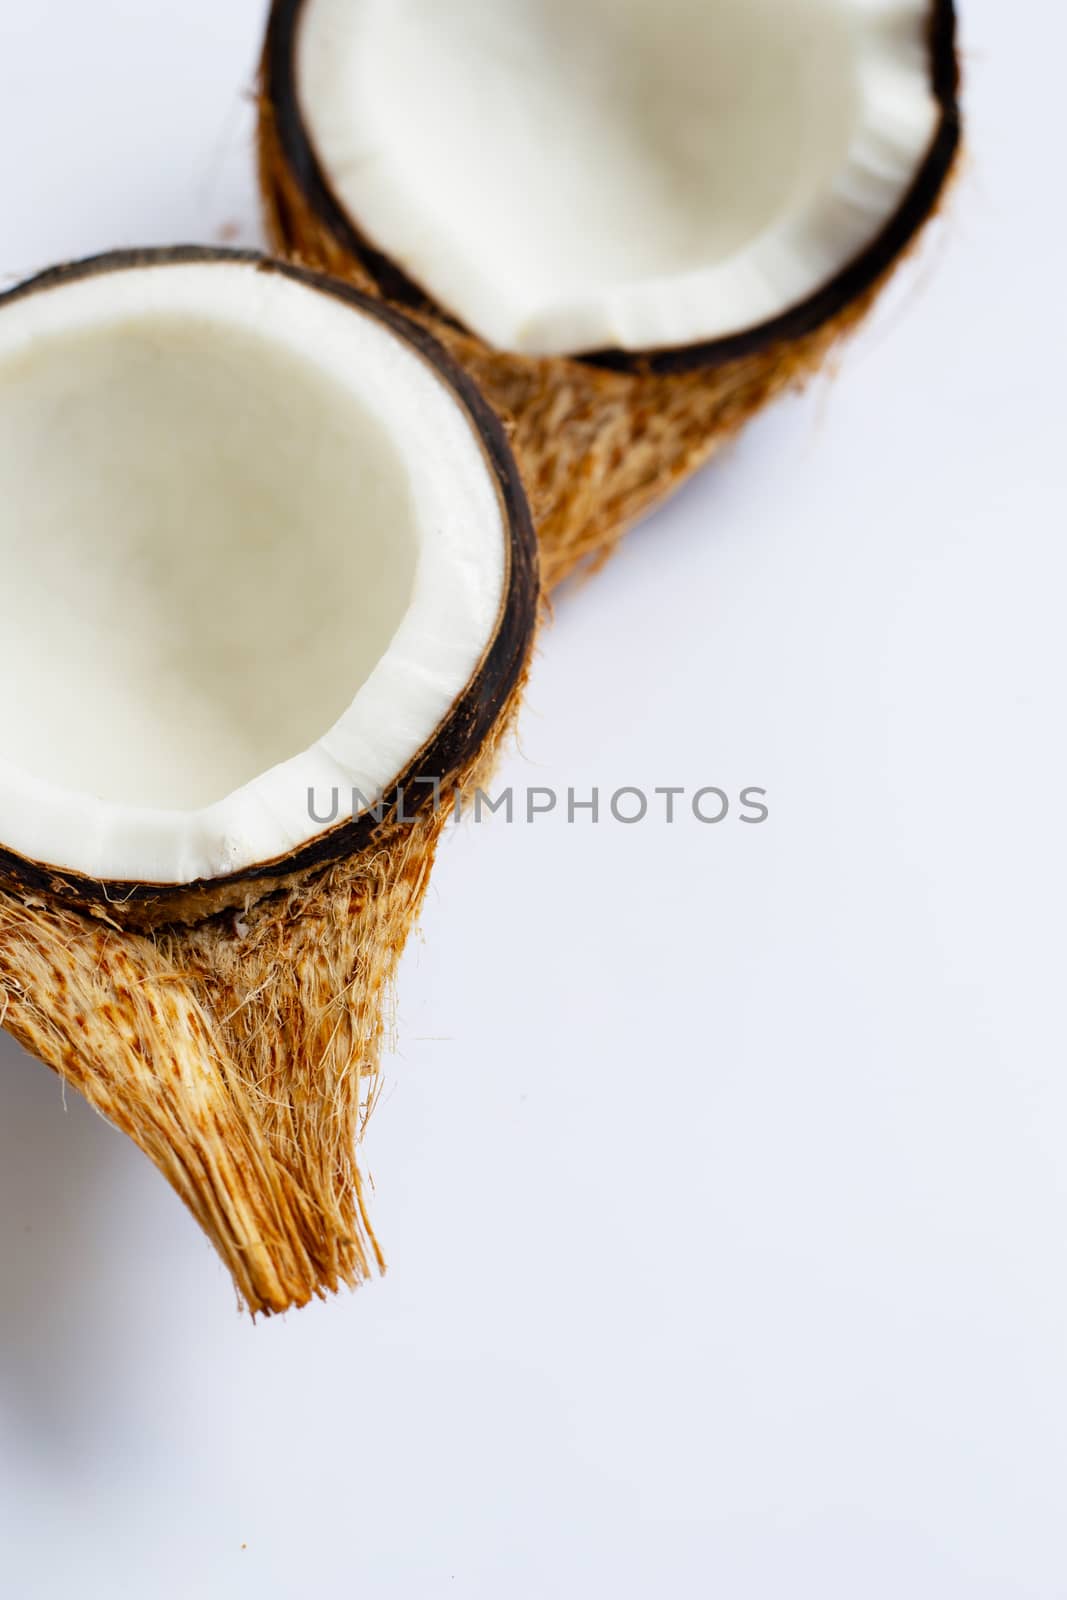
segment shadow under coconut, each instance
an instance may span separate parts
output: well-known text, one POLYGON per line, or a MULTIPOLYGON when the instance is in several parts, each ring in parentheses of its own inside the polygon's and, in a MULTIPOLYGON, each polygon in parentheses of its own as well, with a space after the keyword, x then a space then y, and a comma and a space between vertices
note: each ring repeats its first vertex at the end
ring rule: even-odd
MULTIPOLYGON (((3 1093, 0 1133, 0 1429, 31 1457, 68 1461, 72 1447, 99 1441, 114 1425, 114 1397, 137 1360, 141 1319, 129 1316, 135 1283, 151 1298, 151 1279, 120 1246, 133 1227, 139 1257, 143 1248, 147 1186, 157 1187, 154 1174, 141 1156, 79 1097, 8 1038, 0 1033, 0 1083, 3 1093)), ((171 1201, 160 1185, 160 1203, 171 1201)))

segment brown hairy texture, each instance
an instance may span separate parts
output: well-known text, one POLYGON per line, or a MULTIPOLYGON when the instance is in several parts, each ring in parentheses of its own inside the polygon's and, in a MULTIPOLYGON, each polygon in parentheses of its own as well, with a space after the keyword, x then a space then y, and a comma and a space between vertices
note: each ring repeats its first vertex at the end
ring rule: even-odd
MULTIPOLYGON (((299 886, 197 924, 139 932, 121 929, 55 901, 31 900, 0 888, 0 1021, 17 1040, 60 1075, 145 1152, 176 1190, 224 1260, 244 1304, 254 1313, 278 1313, 364 1280, 385 1265, 367 1211, 356 1145, 377 1097, 387 1001, 399 958, 420 909, 448 808, 443 806, 406 823, 385 822, 376 841, 356 857, 315 873, 299 886)), ((467 793, 485 783, 522 696, 520 684, 478 762, 443 785, 467 793)))
POLYGON ((780 336, 642 356, 609 351, 586 359, 534 358, 496 350, 454 322, 358 233, 357 220, 345 216, 317 164, 296 100, 290 51, 304 0, 274 0, 261 74, 259 141, 260 183, 268 232, 277 251, 355 285, 363 293, 402 303, 473 377, 490 404, 505 419, 536 520, 545 588, 553 588, 578 569, 593 570, 609 557, 627 528, 680 486, 768 402, 809 380, 864 317, 940 202, 960 147, 954 12, 950 0, 931 0, 931 54, 934 82, 944 110, 941 131, 915 189, 881 241, 824 298, 837 301, 831 313, 812 308, 781 319, 780 336))

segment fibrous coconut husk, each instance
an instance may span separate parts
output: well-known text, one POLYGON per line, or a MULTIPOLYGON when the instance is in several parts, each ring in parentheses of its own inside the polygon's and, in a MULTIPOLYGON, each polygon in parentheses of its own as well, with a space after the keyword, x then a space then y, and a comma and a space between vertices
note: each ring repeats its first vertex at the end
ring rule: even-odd
POLYGON ((362 236, 331 192, 304 127, 294 85, 292 50, 303 0, 274 0, 261 72, 259 131, 259 168, 266 224, 275 250, 398 303, 425 324, 474 378, 491 405, 506 419, 537 522, 544 583, 552 589, 577 569, 602 565, 627 528, 680 486, 770 401, 808 381, 866 316, 940 202, 954 170, 960 146, 959 82, 953 0, 931 0, 930 46, 932 78, 943 116, 935 143, 902 208, 867 252, 816 298, 761 330, 710 345, 641 354, 601 352, 586 359, 536 358, 496 350, 454 321, 362 236))
MULTIPOLYGON (((505 593, 495 631, 474 674, 429 741, 374 809, 342 820, 292 855, 222 879, 175 885, 90 881, 73 871, 23 859, 0 845, 0 1024, 141 1147, 173 1186, 212 1241, 251 1312, 276 1313, 364 1280, 384 1263, 367 1212, 355 1145, 377 1095, 387 1002, 398 961, 421 907, 439 840, 455 801, 486 785, 520 706, 539 609, 537 554, 530 513, 500 425, 470 380, 420 328, 374 299, 369 308, 436 368, 471 417, 499 492, 509 539, 505 593)), ((179 262, 244 261, 256 270, 283 272, 366 310, 350 288, 259 257, 189 248, 175 251, 124 253, 57 269, 11 292, 1 304, 95 273, 179 262)))

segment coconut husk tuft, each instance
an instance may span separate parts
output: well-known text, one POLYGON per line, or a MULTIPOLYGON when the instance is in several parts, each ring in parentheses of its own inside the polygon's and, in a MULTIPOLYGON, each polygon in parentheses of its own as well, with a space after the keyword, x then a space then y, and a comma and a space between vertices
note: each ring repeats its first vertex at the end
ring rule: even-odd
MULTIPOLYGON (((385 1265, 367 1210, 356 1145, 377 1099, 385 1020, 396 966, 422 905, 440 835, 451 814, 444 805, 405 822, 384 822, 377 838, 359 855, 308 875, 297 885, 197 923, 131 931, 55 901, 0 890, 0 1019, 9 1033, 61 1076, 150 1157, 192 1212, 229 1270, 241 1299, 252 1313, 275 1314, 364 1281, 385 1265)), ((453 782, 462 793, 484 784, 520 701, 521 685, 479 759, 453 782)))
POLYGON ((958 159, 960 140, 953 10, 949 0, 935 0, 933 51, 945 115, 937 145, 904 210, 872 252, 882 264, 858 263, 855 282, 833 314, 809 317, 814 327, 786 316, 780 338, 731 356, 717 349, 630 357, 617 352, 589 359, 533 358, 494 349, 456 323, 365 242, 342 211, 318 168, 295 103, 289 54, 302 0, 276 0, 262 66, 258 141, 260 184, 268 233, 278 253, 355 284, 364 293, 395 301, 428 329, 471 376, 507 425, 537 525, 544 585, 552 589, 577 570, 602 566, 629 527, 679 487, 768 403, 807 382, 861 323, 939 205, 958 159))

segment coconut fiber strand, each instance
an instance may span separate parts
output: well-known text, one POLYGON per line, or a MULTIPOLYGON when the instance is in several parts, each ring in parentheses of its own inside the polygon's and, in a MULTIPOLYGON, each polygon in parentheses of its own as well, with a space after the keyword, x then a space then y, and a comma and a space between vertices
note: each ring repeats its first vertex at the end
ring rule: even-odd
POLYGON ((810 378, 865 315, 940 203, 959 156, 960 124, 954 7, 950 0, 932 0, 930 45, 933 83, 942 110, 938 138, 901 209, 867 253, 813 301, 762 330, 706 346, 636 355, 609 351, 584 359, 534 358, 496 350, 458 325, 364 240, 329 190, 303 126, 293 81, 292 51, 302 0, 275 0, 261 71, 259 150, 261 186, 268 229, 278 251, 356 284, 364 292, 397 302, 426 325, 474 379, 508 426, 537 523, 545 585, 551 589, 579 567, 597 566, 609 556, 627 527, 678 487, 767 403, 810 378))

